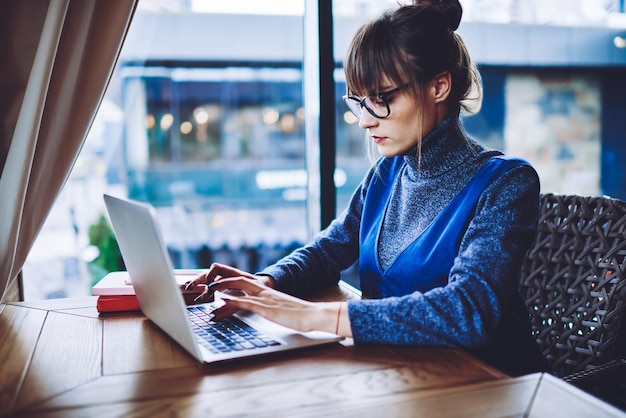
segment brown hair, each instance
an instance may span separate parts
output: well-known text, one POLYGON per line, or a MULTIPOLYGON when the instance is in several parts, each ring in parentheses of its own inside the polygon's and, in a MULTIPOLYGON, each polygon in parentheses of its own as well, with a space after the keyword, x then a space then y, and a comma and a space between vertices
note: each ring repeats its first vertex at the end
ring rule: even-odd
POLYGON ((344 60, 344 69, 348 94, 364 95, 380 92, 382 79, 386 76, 389 81, 398 86, 409 83, 419 105, 421 101, 421 86, 437 75, 446 71, 451 74, 452 87, 448 101, 451 111, 458 115, 461 109, 471 113, 477 106, 473 106, 471 102, 475 101, 479 104, 482 97, 478 72, 472 63, 469 54, 461 37, 455 32, 459 26, 462 15, 462 8, 458 0, 414 0, 411 5, 405 5, 385 13, 381 17, 366 24, 358 29, 351 43, 344 60))

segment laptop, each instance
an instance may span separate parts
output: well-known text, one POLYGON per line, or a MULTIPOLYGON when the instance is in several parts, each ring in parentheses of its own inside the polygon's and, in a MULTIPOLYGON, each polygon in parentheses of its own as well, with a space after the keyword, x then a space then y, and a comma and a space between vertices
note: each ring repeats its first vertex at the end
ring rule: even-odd
POLYGON ((176 281, 170 257, 162 238, 154 207, 147 203, 105 195, 104 202, 124 261, 143 314, 200 362, 212 363, 338 342, 342 337, 324 332, 299 332, 274 323, 252 313, 241 311, 224 321, 216 322, 211 321, 211 311, 220 303, 216 294, 216 302, 186 306, 179 286, 176 281))

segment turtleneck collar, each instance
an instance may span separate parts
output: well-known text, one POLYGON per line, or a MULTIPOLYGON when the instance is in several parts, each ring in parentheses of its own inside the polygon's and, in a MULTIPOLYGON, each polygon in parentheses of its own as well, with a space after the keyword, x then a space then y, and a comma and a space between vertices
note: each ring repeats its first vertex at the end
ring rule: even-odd
POLYGON ((421 159, 418 150, 418 146, 411 149, 404 157, 407 164, 418 177, 425 178, 429 178, 436 177, 460 165, 477 154, 476 144, 464 135, 460 126, 460 122, 458 116, 452 115, 441 121, 427 136, 422 139, 421 154, 421 159))

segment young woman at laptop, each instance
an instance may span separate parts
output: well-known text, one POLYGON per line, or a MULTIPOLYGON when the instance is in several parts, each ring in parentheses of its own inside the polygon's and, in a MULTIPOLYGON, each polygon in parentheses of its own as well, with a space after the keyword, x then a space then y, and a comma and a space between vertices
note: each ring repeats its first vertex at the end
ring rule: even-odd
POLYGON ((516 287, 522 262, 535 234, 539 213, 539 179, 534 169, 524 160, 504 157, 500 151, 488 149, 466 135, 459 120, 460 110, 470 111, 471 99, 481 100, 478 76, 460 36, 456 33, 463 10, 456 0, 416 0, 410 5, 402 6, 359 28, 344 59, 347 88, 346 103, 367 132, 368 142, 379 156, 353 195, 345 212, 309 243, 256 275, 215 263, 205 275, 187 287, 209 284, 200 301, 210 300, 214 290, 237 289, 244 292, 242 296, 230 296, 224 305, 214 312, 218 320, 240 309, 250 310, 280 324, 303 331, 323 330, 354 338, 355 343, 373 343, 462 347, 492 366, 514 376, 544 370, 544 361, 532 337, 528 313, 516 287), (337 285, 341 271, 358 261, 363 300, 314 304, 298 297, 320 288, 337 285))

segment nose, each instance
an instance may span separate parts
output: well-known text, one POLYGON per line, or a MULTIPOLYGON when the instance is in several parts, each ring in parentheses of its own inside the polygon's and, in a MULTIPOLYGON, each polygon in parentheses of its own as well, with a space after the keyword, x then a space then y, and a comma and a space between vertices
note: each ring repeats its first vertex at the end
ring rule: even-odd
POLYGON ((367 109, 363 108, 361 114, 361 116, 359 120, 359 127, 362 129, 367 129, 374 126, 378 124, 378 119, 371 115, 369 111, 367 109))

